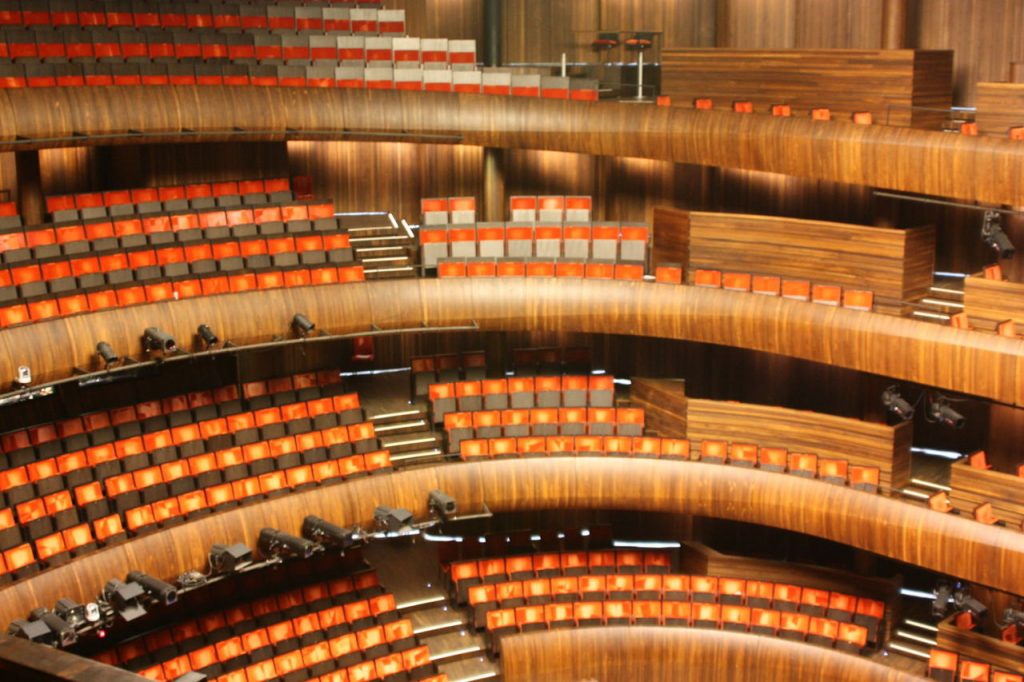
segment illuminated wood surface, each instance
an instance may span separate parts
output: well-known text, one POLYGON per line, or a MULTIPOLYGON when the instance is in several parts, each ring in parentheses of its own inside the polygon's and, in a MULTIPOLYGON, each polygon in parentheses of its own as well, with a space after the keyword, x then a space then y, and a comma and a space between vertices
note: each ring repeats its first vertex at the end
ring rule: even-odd
POLYGON ((974 468, 966 460, 952 464, 950 471, 950 499, 956 508, 968 514, 972 513, 976 507, 986 502, 991 502, 994 516, 1016 529, 1021 529, 1024 521, 1024 478, 1010 473, 974 468))
POLYGON ((967 276, 964 282, 964 309, 969 319, 978 318, 996 322, 1014 320, 1017 325, 1024 325, 1024 283, 994 280, 976 276, 967 276))
POLYGON ((925 507, 798 477, 703 463, 623 458, 552 457, 438 465, 373 476, 293 494, 219 513, 97 552, 0 590, 0 624, 22 616, 37 605, 51 605, 64 596, 86 602, 99 593, 106 581, 134 569, 167 578, 205 566, 210 545, 244 542, 254 547, 260 528, 273 527, 295 533, 306 515, 315 514, 340 525, 371 524, 375 507, 382 504, 411 510, 417 519, 427 518, 427 493, 435 488, 447 492, 468 512, 482 509, 484 502, 494 513, 572 509, 652 511, 730 519, 786 529, 835 541, 1015 594, 1024 593, 1024 534, 930 511, 925 507))
POLYGON ((517 149, 540 149, 667 160, 709 166, 755 170, 964 199, 1016 205, 1024 205, 1024 146, 1004 138, 960 136, 891 126, 812 121, 805 117, 782 118, 683 108, 454 94, 307 88, 153 86, 145 87, 7 89, 0 93, 0 150, 104 144, 137 144, 145 142, 201 142, 227 140, 346 139, 368 133, 421 142, 448 142, 517 149))
POLYGON ((976 90, 976 109, 975 120, 978 125, 980 134, 1006 135, 1011 127, 1024 127, 1024 83, 978 82, 976 90))
POLYGON ((910 107, 947 109, 952 103, 953 52, 948 51, 815 49, 766 50, 708 49, 663 49, 661 62, 662 92, 686 107, 696 98, 712 98, 717 106, 731 107, 733 101, 752 101, 756 112, 766 113, 774 104, 789 104, 796 115, 808 115, 812 108, 829 108, 835 117, 850 118, 853 113, 864 111, 872 113, 875 123, 936 128, 943 118, 943 113, 910 107))
POLYGON ((938 624, 937 643, 939 648, 954 651, 969 659, 989 663, 998 668, 1024 674, 1024 659, 1021 655, 1019 646, 979 632, 962 630, 953 623, 954 616, 951 615, 938 624))
MULTIPOLYGON (((935 243, 934 230, 929 227, 901 230, 821 221, 739 214, 691 212, 689 218, 689 275, 696 269, 706 269, 777 276, 872 291, 876 298, 876 304, 899 308, 899 302, 917 299, 928 293, 934 279, 935 243)), ((655 226, 655 239, 660 234, 655 226)))
POLYGON ((0 675, 5 680, 12 682, 31 681, 38 682, 140 682, 146 679, 129 671, 39 644, 35 644, 23 639, 0 635, 0 675))
POLYGON ((865 658, 782 639, 734 632, 687 628, 640 626, 620 626, 542 631, 505 636, 502 640, 502 678, 509 682, 577 682, 581 680, 599 680, 603 682, 673 682, 680 679, 708 682, 913 682, 923 678, 875 663, 865 658))
POLYGON ((873 373, 1019 405, 1024 404, 1024 344, 1017 340, 902 318, 744 293, 642 282, 534 278, 393 280, 270 290, 164 302, 40 322, 0 331, 0 377, 15 377, 17 365, 29 365, 37 379, 70 377, 73 366, 92 366, 97 339, 108 340, 119 353, 139 356, 143 329, 157 325, 185 344, 200 323, 209 324, 222 337, 240 345, 268 341, 275 335, 290 337, 290 321, 296 312, 304 312, 322 330, 338 333, 369 331, 372 324, 384 330, 477 323, 485 331, 551 331, 614 334, 690 340, 778 354, 873 373))

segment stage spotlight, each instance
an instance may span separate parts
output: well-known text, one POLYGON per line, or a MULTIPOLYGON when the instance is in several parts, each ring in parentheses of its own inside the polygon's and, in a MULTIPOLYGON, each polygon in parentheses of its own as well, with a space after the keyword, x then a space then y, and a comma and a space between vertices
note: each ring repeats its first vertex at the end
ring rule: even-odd
POLYGON ((881 397, 882 403, 887 409, 891 413, 903 420, 908 421, 912 419, 914 415, 914 408, 910 403, 903 399, 897 386, 893 385, 884 390, 881 397))
POLYGON ((963 427, 966 421, 964 416, 949 406, 948 399, 942 396, 938 396, 929 401, 928 410, 929 420, 935 422, 958 429, 963 427))
POLYGON ((297 312, 292 319, 292 328, 297 335, 304 338, 310 334, 315 328, 315 324, 305 315, 297 312))
POLYGON ((167 606, 173 605, 177 602, 178 596, 177 590, 174 586, 140 571, 130 571, 127 576, 128 583, 138 583, 148 595, 167 606))
POLYGON ((981 231, 981 236, 986 246, 996 251, 1000 257, 1005 259, 1012 258, 1016 252, 1013 244, 1003 230, 1000 224, 1000 214, 995 211, 986 211, 984 215, 981 231))
POLYGON ((119 362, 121 358, 116 353, 108 342, 104 341, 97 342, 96 349, 97 353, 103 362, 105 367, 108 368, 119 362))
POLYGON ((1000 628, 1005 628, 1015 624, 1019 626, 1024 626, 1024 610, 1016 609, 1008 606, 1003 612, 1001 620, 997 622, 1000 628))
POLYGON ((983 603, 971 596, 968 588, 962 588, 955 591, 953 595, 954 603, 960 611, 967 611, 974 617, 976 621, 980 621, 987 613, 988 609, 983 603))
POLYGON ((448 518, 457 514, 457 505, 455 499, 442 491, 436 489, 429 492, 428 507, 431 513, 442 518, 448 518))
POLYGON ((301 532, 303 537, 318 544, 336 547, 344 550, 356 544, 359 540, 359 528, 343 528, 312 515, 304 518, 301 532))
POLYGON ((56 602, 54 612, 73 627, 78 627, 87 623, 86 609, 86 605, 81 604, 69 598, 62 598, 56 602))
POLYGON ((937 584, 935 591, 935 597, 932 602, 932 616, 936 618, 944 618, 948 610, 949 603, 953 593, 951 586, 945 582, 941 582, 937 584))
POLYGON ((206 349, 209 349, 219 342, 219 339, 212 329, 207 324, 200 324, 197 329, 197 335, 200 337, 204 344, 206 349))
POLYGON ((23 365, 18 365, 15 382, 19 387, 26 387, 32 383, 32 376, 30 367, 23 365))
POLYGON ((292 556, 308 558, 319 548, 317 544, 308 540, 271 528, 265 528, 260 531, 258 543, 258 549, 261 556, 265 558, 280 558, 292 556))
POLYGON ((210 571, 214 575, 223 575, 239 570, 253 563, 253 558, 251 550, 243 544, 239 543, 228 546, 214 543, 209 554, 210 571))
POLYGON ((25 639, 37 643, 51 646, 55 646, 56 636, 47 624, 41 621, 32 621, 21 619, 15 619, 8 625, 7 634, 16 637, 25 639))
POLYGON ((35 609, 30 613, 29 620, 41 622, 45 624, 52 633, 54 640, 54 646, 65 647, 74 645, 77 640, 77 633, 74 627, 64 619, 47 609, 41 607, 35 609))
POLYGON ((147 352, 156 351, 161 351, 165 353, 174 353, 177 349, 176 342, 172 336, 155 327, 149 327, 144 330, 144 347, 147 352))
POLYGON ((405 509, 383 506, 379 506, 375 509, 374 516, 375 522, 380 529, 390 532, 398 531, 409 526, 412 522, 413 516, 411 512, 405 509))
POLYGON ((109 580, 103 590, 103 598, 125 622, 130 622, 146 615, 146 609, 141 605, 140 600, 145 593, 141 585, 134 583, 127 584, 117 579, 109 580))

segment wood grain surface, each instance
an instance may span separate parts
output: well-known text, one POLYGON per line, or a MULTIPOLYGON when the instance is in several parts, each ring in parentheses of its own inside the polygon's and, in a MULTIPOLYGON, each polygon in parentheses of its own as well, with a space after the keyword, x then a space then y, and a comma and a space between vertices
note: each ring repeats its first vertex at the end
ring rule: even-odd
POLYGON ((782 639, 734 632, 686 628, 670 628, 646 626, 623 626, 542 631, 505 636, 502 640, 502 674, 506 682, 578 682, 584 680, 599 680, 603 682, 673 682, 677 680, 699 680, 706 682, 911 682, 923 678, 875 663, 865 658, 782 639))
POLYGON ((1024 325, 1024 283, 994 280, 976 276, 967 276, 964 281, 964 310, 970 319, 978 318, 995 322, 1014 320, 1017 325, 1024 325))
POLYGON ((963 199, 1024 205, 1024 146, 1004 138, 962 136, 889 126, 812 121, 805 117, 782 118, 675 107, 636 106, 611 102, 585 103, 541 99, 390 91, 292 88, 155 86, 145 87, 8 89, 0 94, 0 151, 26 148, 161 142, 202 142, 226 140, 349 139, 370 134, 416 142, 447 142, 517 149, 540 149, 667 160, 700 165, 763 171, 963 199))
POLYGON ((974 468, 964 459, 952 465, 950 469, 950 499, 956 508, 968 515, 972 514, 976 507, 986 502, 990 502, 995 516, 1014 529, 1024 529, 1024 478, 1011 473, 974 468))
POLYGON ((210 545, 242 542, 254 547, 260 529, 269 526, 296 533, 307 514, 314 514, 338 524, 370 526, 376 505, 409 508, 418 519, 427 518, 427 493, 439 488, 455 498, 462 510, 481 510, 484 503, 495 513, 565 509, 657 511, 728 519, 782 528, 842 543, 1015 594, 1024 593, 1024 534, 930 511, 924 507, 799 477, 703 463, 623 458, 554 457, 438 465, 372 476, 286 496, 222 512, 99 551, 0 590, 0 623, 6 623, 39 605, 51 605, 64 596, 83 602, 97 595, 109 578, 137 569, 166 579, 205 566, 210 545))

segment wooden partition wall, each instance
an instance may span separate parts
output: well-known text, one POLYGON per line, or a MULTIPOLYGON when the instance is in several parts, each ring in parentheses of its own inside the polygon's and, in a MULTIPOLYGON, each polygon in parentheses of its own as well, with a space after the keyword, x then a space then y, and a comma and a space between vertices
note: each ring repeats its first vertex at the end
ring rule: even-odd
POLYGON ((1024 146, 1006 138, 962 136, 888 126, 812 121, 806 117, 786 118, 605 102, 586 103, 545 99, 420 92, 313 88, 141 86, 128 88, 33 88, 0 90, 0 151, 55 147, 248 140, 363 139, 450 143, 517 149, 539 149, 609 156, 634 157, 760 171, 994 203, 1024 205, 1024 146))
POLYGON ((955 507, 967 513, 971 512, 978 506, 986 502, 991 502, 995 516, 1006 522, 1008 526, 1019 530, 1024 528, 1024 477, 995 470, 974 468, 965 460, 953 464, 951 468, 950 487, 950 499, 955 507))
POLYGON ((1019 325, 1024 323, 1024 283, 989 279, 978 276, 967 276, 964 283, 964 310, 969 319, 976 318, 996 322, 1012 320, 1019 325))
POLYGON ((653 511, 728 519, 785 529, 841 543, 1018 595, 1024 592, 1024 534, 977 523, 970 519, 937 513, 917 505, 794 476, 768 474, 756 470, 699 463, 619 457, 552 457, 444 464, 370 476, 276 498, 207 516, 106 548, 0 589, 0 623, 7 623, 39 605, 49 606, 65 596, 83 602, 93 599, 109 579, 135 569, 166 579, 206 566, 210 545, 243 542, 254 548, 261 527, 272 527, 296 533, 306 515, 314 514, 338 524, 371 526, 375 507, 382 504, 411 510, 417 518, 427 518, 428 492, 437 488, 451 495, 468 514, 486 506, 495 513, 560 509, 653 511))
MULTIPOLYGON (((886 488, 902 488, 910 482, 913 426, 911 422, 902 422, 895 426, 801 410, 739 402, 686 398, 683 383, 656 379, 634 379, 630 397, 652 415, 650 427, 666 435, 690 438, 697 453, 700 440, 715 440, 737 443, 751 443, 768 447, 785 447, 791 451, 815 453, 822 457, 843 459, 854 465, 879 467, 881 485, 886 488)), ((808 385, 807 390, 820 390, 808 385)))
POLYGON ((733 101, 752 101, 756 112, 767 113, 774 104, 789 104, 796 116, 807 116, 812 108, 829 108, 836 117, 849 119, 854 112, 871 112, 875 123, 938 129, 952 103, 953 52, 946 50, 861 50, 839 49, 748 50, 716 48, 712 49, 667 49, 662 52, 662 94, 671 96, 677 105, 690 106, 695 98, 711 98, 717 106, 730 108, 733 101))
POLYGON ((289 336, 293 314, 302 311, 325 333, 360 333, 373 329, 393 330, 475 324, 482 331, 547 331, 613 334, 687 340, 767 352, 899 379, 992 399, 1009 404, 1024 404, 1024 345, 1017 340, 895 317, 738 292, 644 282, 534 278, 406 279, 268 290, 147 304, 17 326, 0 331, 0 377, 15 377, 17 365, 29 365, 37 381, 70 377, 74 367, 88 367, 94 361, 96 340, 105 339, 120 353, 138 356, 145 327, 156 326, 185 342, 203 322, 238 345, 267 342, 275 336, 289 336))
POLYGON ((1010 127, 1024 127, 1024 83, 978 82, 976 93, 976 111, 975 118, 980 134, 1006 135, 1010 127))
POLYGON ((509 682, 578 682, 582 680, 599 680, 603 682, 674 682, 678 680, 700 680, 704 682, 914 682, 924 679, 857 656, 782 639, 734 632, 686 628, 638 626, 556 630, 510 635, 502 639, 502 678, 509 682))
POLYGON ((1021 646, 1003 641, 997 637, 974 631, 963 630, 954 624, 955 613, 938 623, 937 646, 942 649, 956 652, 965 658, 989 663, 997 668, 1012 671, 1019 674, 1024 673, 1024 659, 1021 655, 1021 646))
POLYGON ((917 299, 926 294, 932 284, 935 255, 935 236, 933 227, 923 227, 904 230, 770 216, 687 211, 659 207, 654 214, 654 258, 684 264, 692 281, 692 271, 702 269, 778 276, 873 291, 879 308, 900 309, 902 302, 917 299))

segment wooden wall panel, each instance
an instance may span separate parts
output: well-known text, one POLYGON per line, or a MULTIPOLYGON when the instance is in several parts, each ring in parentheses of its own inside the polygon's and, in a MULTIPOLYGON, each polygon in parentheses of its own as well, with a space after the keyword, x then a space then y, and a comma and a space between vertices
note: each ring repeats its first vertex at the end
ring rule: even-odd
POLYGON ((334 201, 337 211, 390 211, 414 224, 419 222, 419 202, 421 198, 443 196, 468 196, 481 197, 483 193, 483 148, 475 146, 419 144, 396 142, 292 142, 288 143, 288 159, 291 175, 312 175, 314 194, 318 197, 334 201))
POLYGON ((583 61, 593 57, 590 46, 599 25, 598 21, 600 0, 504 0, 503 5, 503 63, 514 63, 559 62, 564 51, 570 61, 583 61))
POLYGON ((652 240, 652 262, 656 265, 662 263, 678 263, 685 269, 689 267, 689 245, 690 227, 689 220, 690 212, 666 207, 655 207, 651 223, 653 235, 652 240))
POLYGON ((766 113, 773 104, 791 104, 795 116, 806 116, 813 107, 826 107, 832 110, 833 116, 847 119, 856 111, 870 111, 878 123, 937 128, 944 116, 940 113, 911 109, 912 106, 948 108, 951 103, 952 54, 948 52, 917 52, 908 50, 734 50, 719 48, 664 50, 662 58, 662 93, 671 97, 679 104, 687 106, 698 97, 711 97, 718 107, 730 108, 734 100, 751 100, 757 112, 766 113))
POLYGON ((43 194, 47 195, 86 191, 98 185, 99 174, 96 162, 98 151, 92 147, 70 147, 66 148, 45 149, 40 151, 40 177, 43 194))
POLYGON ((901 230, 751 215, 691 212, 689 222, 689 270, 706 269, 776 275, 869 290, 874 292, 879 304, 899 308, 901 302, 916 299, 926 294, 933 282, 934 234, 930 227, 901 230))
POLYGON ((15 152, 2 152, 0 155, 0 200, 7 201, 16 201, 18 184, 15 166, 15 152))
POLYGON ((610 457, 606 458, 552 457, 438 465, 361 478, 276 498, 207 516, 108 548, 0 589, 0 622, 9 622, 39 605, 51 605, 64 596, 83 602, 95 597, 109 578, 136 569, 167 579, 206 566, 208 549, 213 543, 255 545, 260 528, 272 527, 295 533, 306 515, 314 514, 343 526, 358 524, 369 528, 375 506, 382 503, 411 510, 418 519, 427 517, 427 490, 440 489, 453 496, 464 510, 481 509, 484 502, 494 513, 559 509, 656 511, 743 521, 805 533, 905 561, 980 584, 1019 594, 1024 566, 1024 535, 952 515, 937 514, 922 506, 792 476, 774 475, 747 469, 689 462, 610 457))
MULTIPOLYGON (((386 3, 387 9, 403 9, 406 13, 406 31, 408 35, 426 38, 471 39, 482 40, 483 32, 483 3, 479 0, 390 0, 386 3)), ((478 41, 478 56, 483 53, 478 41)))
POLYGON ((976 507, 986 502, 991 502, 995 517, 1005 521, 1010 528, 1021 529, 1024 516, 1024 479, 1016 474, 993 470, 985 470, 972 467, 964 460, 951 465, 950 488, 950 499, 955 507, 967 515, 971 515, 976 507))
POLYGON ((600 0, 600 30, 611 31, 656 31, 661 33, 661 47, 714 47, 716 2, 706 0, 600 0))
POLYGON ((881 12, 883 0, 719 0, 719 19, 716 45, 720 47, 770 49, 793 48, 843 48, 876 49, 881 47, 881 12))
POLYGON ((630 392, 630 400, 645 410, 645 428, 662 437, 687 438, 687 397, 685 391, 685 382, 680 380, 633 377, 630 392))
POLYGON ((923 678, 859 657, 781 639, 727 631, 649 626, 609 627, 554 630, 511 635, 502 639, 502 677, 509 682, 578 682, 582 680, 599 680, 603 682, 672 682, 683 679, 707 682, 760 682, 780 680, 796 682, 920 682, 923 678))
POLYGON ((101 189, 112 189, 258 178, 288 177, 289 173, 286 144, 282 142, 258 142, 254 143, 225 143, 182 145, 140 145, 136 147, 101 147, 99 158, 101 189))
MULTIPOLYGON (((1024 662, 1021 658, 1019 646, 1001 640, 995 635, 961 629, 952 622, 953 617, 951 616, 938 624, 937 643, 940 648, 955 651, 965 658, 988 663, 998 669, 1008 670, 1019 674, 1024 673, 1024 662)), ((992 610, 998 611, 993 603, 987 599, 983 602, 992 610)), ((983 595, 972 593, 975 598, 984 598, 983 595)))
POLYGON ((975 118, 981 134, 1006 135, 1010 127, 1024 127, 1024 83, 978 82, 975 99, 976 113, 975 118))
POLYGON ((993 280, 978 276, 968 276, 964 282, 964 311, 969 317, 995 322, 1013 320, 1019 325, 1024 325, 1024 284, 1016 282, 993 280))

